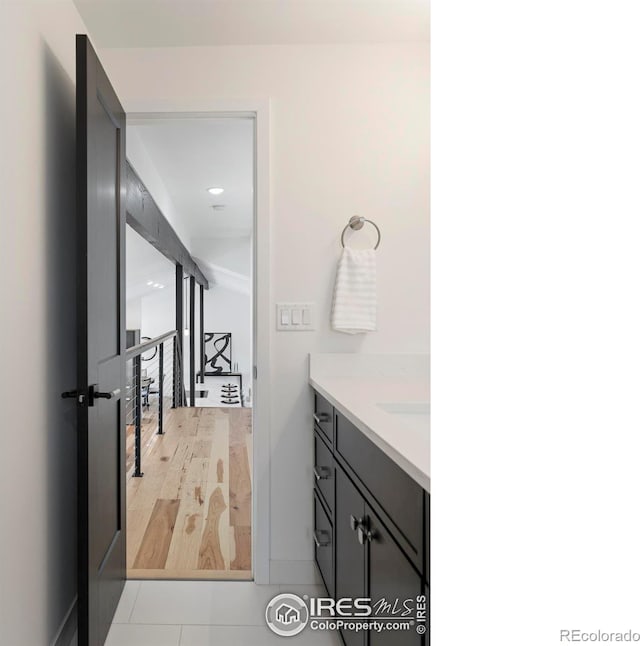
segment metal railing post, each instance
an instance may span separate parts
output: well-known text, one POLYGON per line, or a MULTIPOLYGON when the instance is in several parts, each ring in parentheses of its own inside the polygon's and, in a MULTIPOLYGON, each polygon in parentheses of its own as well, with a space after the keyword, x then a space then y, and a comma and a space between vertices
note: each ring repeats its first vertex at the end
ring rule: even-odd
POLYGON ((190 407, 195 407, 195 402, 196 394, 195 390, 196 386, 196 377, 195 336, 196 338, 195 323, 195 277, 191 274, 189 281, 189 324, 190 328, 189 343, 189 365, 190 369, 189 378, 189 386, 190 390, 189 403, 190 407))
POLYGON ((173 342, 173 372, 172 376, 173 380, 173 396, 172 407, 175 408, 179 407, 179 391, 178 384, 179 380, 177 378, 178 371, 177 348, 177 338, 174 337, 173 342))
POLYGON ((137 355, 133 360, 136 397, 135 404, 135 460, 134 477, 141 477, 144 475, 141 471, 141 435, 142 413, 142 384, 141 355, 137 355))
POLYGON ((204 286, 200 284, 200 328, 199 332, 200 336, 200 381, 203 385, 205 382, 205 345, 204 337, 205 339, 204 324, 204 286))
POLYGON ((164 342, 159 344, 159 365, 158 388, 158 434, 163 435, 163 408, 164 372, 164 342))
POLYGON ((174 399, 174 406, 184 406, 183 392, 183 358, 184 322, 184 274, 182 265, 176 264, 175 269, 176 273, 175 284, 176 291, 175 294, 176 334, 176 344, 174 347, 174 354, 177 370, 174 370, 174 382, 178 381, 178 386, 176 392, 177 396, 174 399))

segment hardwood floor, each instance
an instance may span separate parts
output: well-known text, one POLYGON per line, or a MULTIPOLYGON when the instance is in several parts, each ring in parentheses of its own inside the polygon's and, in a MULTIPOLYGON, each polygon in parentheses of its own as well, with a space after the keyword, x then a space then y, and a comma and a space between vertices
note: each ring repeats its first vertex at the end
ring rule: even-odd
POLYGON ((146 579, 251 579, 251 535, 252 483, 250 459, 252 442, 251 408, 181 408, 172 410, 165 423, 165 434, 152 437, 142 461, 143 478, 129 478, 127 485, 127 543, 128 577, 146 579))

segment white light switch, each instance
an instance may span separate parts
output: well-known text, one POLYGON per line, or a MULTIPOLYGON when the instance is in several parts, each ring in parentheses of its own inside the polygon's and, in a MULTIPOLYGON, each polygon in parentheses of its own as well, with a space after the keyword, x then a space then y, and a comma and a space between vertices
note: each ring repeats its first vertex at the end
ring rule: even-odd
POLYGON ((314 330, 314 312, 315 304, 311 303, 278 303, 276 306, 276 326, 277 330, 288 331, 307 331, 314 330))

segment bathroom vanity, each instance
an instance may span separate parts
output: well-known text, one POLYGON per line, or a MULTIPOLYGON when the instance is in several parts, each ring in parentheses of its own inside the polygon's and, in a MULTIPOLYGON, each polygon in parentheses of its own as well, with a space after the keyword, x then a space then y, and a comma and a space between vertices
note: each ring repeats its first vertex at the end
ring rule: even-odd
POLYGON ((340 631, 346 646, 415 646, 429 644, 428 625, 429 575, 429 447, 428 360, 427 356, 312 355, 310 362, 310 383, 313 389, 314 477, 315 550, 316 562, 329 595, 335 599, 365 597, 375 603, 383 599, 392 605, 376 615, 402 623, 406 614, 414 623, 406 630, 358 632, 340 631), (401 605, 409 600, 409 611, 401 605))

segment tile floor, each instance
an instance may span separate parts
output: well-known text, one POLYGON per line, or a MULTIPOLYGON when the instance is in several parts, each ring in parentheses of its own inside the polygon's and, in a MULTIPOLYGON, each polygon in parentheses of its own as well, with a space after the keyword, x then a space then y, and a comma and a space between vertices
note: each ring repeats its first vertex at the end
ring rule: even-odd
POLYGON ((105 646, 285 646, 341 646, 341 641, 336 633, 305 630, 298 636, 287 638, 278 637, 266 627, 264 617, 266 605, 271 598, 283 592, 291 592, 299 595, 324 596, 324 590, 321 586, 279 585, 259 586, 250 582, 174 581, 128 581, 116 613, 107 641, 105 646))

